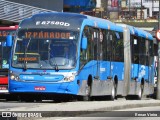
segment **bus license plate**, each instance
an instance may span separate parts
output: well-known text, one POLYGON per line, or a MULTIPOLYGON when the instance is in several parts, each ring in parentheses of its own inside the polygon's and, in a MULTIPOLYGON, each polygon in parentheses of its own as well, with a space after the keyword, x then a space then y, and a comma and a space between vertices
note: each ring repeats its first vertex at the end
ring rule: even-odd
POLYGON ((0 86, 0 90, 7 90, 7 87, 5 86, 0 86))
POLYGON ((46 87, 44 86, 35 86, 34 89, 40 91, 46 90, 46 87))

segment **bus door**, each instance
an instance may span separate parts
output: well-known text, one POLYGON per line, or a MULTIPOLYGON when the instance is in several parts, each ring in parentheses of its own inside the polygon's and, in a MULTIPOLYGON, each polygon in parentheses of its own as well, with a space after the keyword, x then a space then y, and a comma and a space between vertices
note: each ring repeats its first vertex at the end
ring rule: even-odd
POLYGON ((101 29, 93 28, 94 27, 85 26, 83 36, 87 37, 88 41, 88 47, 86 51, 82 51, 81 54, 82 58, 81 56, 81 65, 82 63, 84 64, 83 60, 84 62, 85 60, 85 63, 93 64, 90 66, 92 66, 90 70, 90 72, 92 72, 94 79, 98 80, 101 79, 105 80, 106 78, 107 77, 103 78, 102 76, 104 76, 101 74, 106 74, 105 72, 107 71, 105 67, 103 67, 104 62, 100 62, 104 59, 104 56, 106 56, 106 41, 102 39, 105 39, 105 33, 106 31, 101 29))
POLYGON ((90 73, 91 72, 93 75, 94 79, 99 80, 100 78, 100 58, 101 54, 100 45, 100 31, 99 29, 87 26, 86 25, 83 32, 83 36, 87 37, 88 43, 87 50, 82 50, 81 53, 81 63, 80 65, 82 66, 86 64, 87 63, 88 63, 90 67, 88 67, 90 73))
POLYGON ((102 50, 99 48, 101 48, 100 43, 100 34, 103 34, 99 32, 102 30, 97 29, 93 29, 94 33, 94 59, 96 62, 96 72, 95 79, 100 79, 100 61, 102 53, 102 50))
POLYGON ((107 79, 111 79, 112 77, 112 66, 111 62, 113 57, 113 36, 111 31, 106 31, 106 37, 105 35, 106 41, 106 45, 104 44, 102 44, 108 47, 106 48, 102 48, 105 49, 106 49, 106 54, 104 55, 107 55, 103 58, 107 61, 107 79))
POLYGON ((140 52, 139 47, 139 43, 140 43, 138 39, 138 37, 131 36, 131 47, 132 49, 131 50, 132 54, 131 52, 132 58, 132 66, 131 70, 132 68, 131 77, 132 78, 131 81, 131 86, 135 86, 133 85, 132 84, 135 84, 137 82, 139 73, 139 61, 140 63, 139 56, 139 50, 140 52))
POLYGON ((148 44, 144 38, 140 37, 134 37, 132 40, 132 83, 133 85, 131 86, 135 86, 135 90, 136 90, 136 86, 138 81, 141 85, 141 81, 142 83, 143 81, 148 79, 149 75, 148 77, 148 70, 149 70, 147 66, 146 65, 148 64, 148 60, 146 55, 148 54, 147 52, 148 46, 147 48, 148 44))
POLYGON ((146 48, 146 59, 145 63, 146 69, 146 74, 145 79, 147 83, 150 83, 149 78, 149 77, 151 74, 150 66, 151 68, 150 62, 149 53, 150 41, 146 40, 146 44, 145 42, 146 48))
MULTIPOLYGON (((139 47, 140 47, 139 56, 140 60, 139 61, 139 73, 138 77, 140 82, 143 84, 145 83, 143 82, 148 83, 149 83, 149 41, 144 38, 141 38, 139 42, 140 42, 139 47)), ((145 85, 147 85, 146 83, 145 85)))
POLYGON ((113 61, 113 55, 114 57, 113 53, 114 45, 113 45, 115 41, 112 39, 114 39, 114 35, 112 34, 116 34, 111 31, 102 29, 94 29, 94 61, 95 59, 97 63, 96 64, 96 74, 95 78, 98 79, 102 80, 102 81, 110 79, 111 81, 113 74, 113 64, 115 64, 111 61, 113 61))
POLYGON ((148 80, 149 84, 154 84, 154 74, 155 76, 154 71, 155 73, 154 69, 155 71, 154 66, 154 51, 153 47, 154 49, 153 41, 148 40, 148 45, 147 54, 147 58, 148 62, 145 63, 148 65, 148 72, 149 72, 148 76, 148 80))

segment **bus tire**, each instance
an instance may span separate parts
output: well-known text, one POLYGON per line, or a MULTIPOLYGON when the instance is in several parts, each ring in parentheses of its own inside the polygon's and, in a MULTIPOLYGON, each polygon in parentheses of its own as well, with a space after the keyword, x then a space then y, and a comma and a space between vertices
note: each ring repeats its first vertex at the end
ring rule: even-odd
POLYGON ((91 86, 87 84, 86 87, 85 92, 85 96, 82 96, 82 100, 85 101, 90 101, 91 99, 90 95, 91 91, 91 86))
POLYGON ((116 94, 116 88, 114 82, 113 83, 111 90, 110 100, 114 101, 116 94))
POLYGON ((138 92, 137 99, 140 100, 142 99, 143 93, 143 86, 142 84, 138 92))

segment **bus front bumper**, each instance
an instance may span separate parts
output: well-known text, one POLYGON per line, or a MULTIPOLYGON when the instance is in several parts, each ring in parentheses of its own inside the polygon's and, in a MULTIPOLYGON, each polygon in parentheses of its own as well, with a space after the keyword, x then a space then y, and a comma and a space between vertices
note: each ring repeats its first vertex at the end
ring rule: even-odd
POLYGON ((10 80, 9 83, 9 92, 12 93, 35 93, 33 92, 38 93, 54 93, 71 94, 76 95, 78 92, 78 88, 79 86, 75 83, 77 82, 69 82, 53 83, 47 83, 31 82, 25 82, 10 80))

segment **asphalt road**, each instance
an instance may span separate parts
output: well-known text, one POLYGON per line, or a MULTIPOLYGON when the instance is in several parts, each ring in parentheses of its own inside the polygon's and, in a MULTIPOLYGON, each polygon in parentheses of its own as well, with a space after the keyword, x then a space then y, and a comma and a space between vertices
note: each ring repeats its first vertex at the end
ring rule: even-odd
MULTIPOLYGON (((124 109, 113 111, 107 112, 109 111, 105 112, 97 112, 92 114, 77 116, 79 117, 69 117, 57 118, 51 117, 53 118, 48 118, 45 120, 52 120, 50 119, 57 120, 85 120, 83 119, 88 120, 159 120, 160 118, 160 106, 155 106, 157 107, 146 107, 136 108, 128 109, 124 109)), ((44 119, 43 117, 42 119, 44 119)))
MULTIPOLYGON (((159 120, 160 118, 160 106, 155 106, 157 107, 143 107, 139 108, 123 109, 114 111, 100 112, 96 112, 92 114, 80 115, 81 116, 71 117, 56 117, 44 118, 40 118, 38 119, 40 120, 159 120)), ((22 120, 24 119, 20 119, 18 120, 22 120)), ((35 119, 35 120, 39 120, 37 119, 35 119)))

